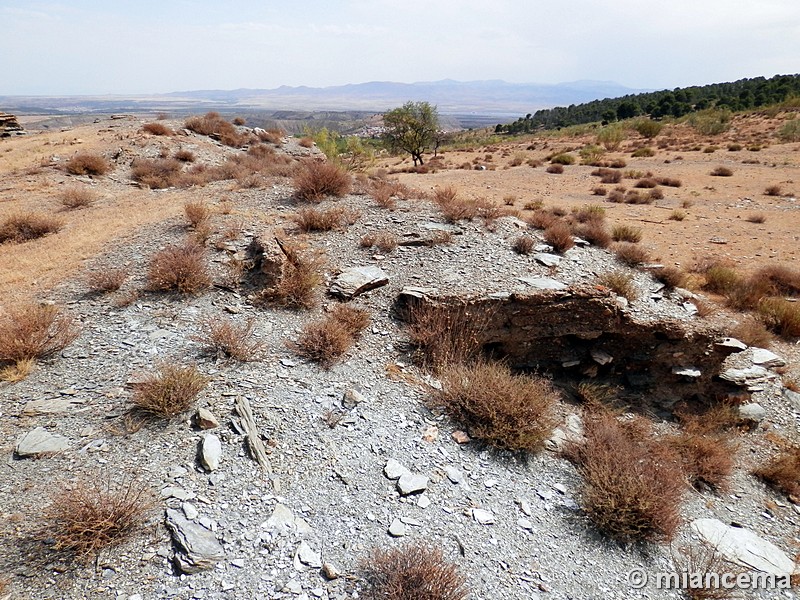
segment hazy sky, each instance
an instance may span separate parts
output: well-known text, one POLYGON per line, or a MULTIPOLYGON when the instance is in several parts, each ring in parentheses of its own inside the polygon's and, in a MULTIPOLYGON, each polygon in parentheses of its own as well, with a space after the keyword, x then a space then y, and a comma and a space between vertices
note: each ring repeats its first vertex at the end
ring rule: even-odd
POLYGON ((581 79, 610 80, 632 87, 658 89, 800 72, 800 0, 483 0, 72 0, 68 1, 0 0, 0 95, 146 93, 202 89, 269 88, 285 85, 325 86, 378 80, 410 82, 450 78, 459 80, 502 79, 514 82, 556 83, 581 79))

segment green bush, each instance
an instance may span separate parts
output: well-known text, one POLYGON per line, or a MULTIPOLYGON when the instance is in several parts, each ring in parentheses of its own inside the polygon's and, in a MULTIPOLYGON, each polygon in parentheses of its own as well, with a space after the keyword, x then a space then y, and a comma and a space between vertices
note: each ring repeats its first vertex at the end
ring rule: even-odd
POLYGON ((795 142, 800 141, 800 119, 795 118, 784 124, 779 130, 778 135, 781 140, 785 142, 795 142))
POLYGON ((699 133, 703 135, 716 135, 724 132, 728 130, 732 116, 731 111, 724 109, 708 109, 691 114, 688 120, 689 124, 699 133))
POLYGON ((660 133, 663 128, 663 124, 649 119, 643 119, 638 121, 634 124, 634 128, 639 134, 648 139, 653 139, 660 133))
POLYGON ((625 138, 625 132, 621 125, 616 124, 607 126, 599 131, 596 137, 598 143, 603 145, 608 150, 617 150, 625 138))
POLYGON ((573 155, 566 153, 560 153, 550 158, 550 162, 554 164, 571 165, 575 163, 575 158, 573 155))

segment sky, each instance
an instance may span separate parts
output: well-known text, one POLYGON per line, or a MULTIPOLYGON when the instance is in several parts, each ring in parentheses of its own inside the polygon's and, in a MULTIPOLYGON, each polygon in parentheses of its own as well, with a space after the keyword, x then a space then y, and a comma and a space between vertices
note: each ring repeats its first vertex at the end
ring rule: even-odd
POLYGON ((416 82, 449 79, 464 81, 499 79, 521 83, 558 83, 579 80, 613 81, 635 89, 661 89, 728 81, 749 77, 800 73, 800 0, 527 0, 72 0, 68 1, 0 0, 0 95, 60 95, 147 94, 192 90, 280 87, 284 85, 322 87, 372 81, 416 82))

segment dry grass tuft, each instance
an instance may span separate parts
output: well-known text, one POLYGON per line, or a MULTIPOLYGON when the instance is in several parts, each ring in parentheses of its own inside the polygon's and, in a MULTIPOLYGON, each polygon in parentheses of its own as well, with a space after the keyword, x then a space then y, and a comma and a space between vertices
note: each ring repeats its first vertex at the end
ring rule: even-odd
POLYGON ((779 185, 770 185, 765 189, 764 194, 770 196, 776 197, 781 196, 782 192, 782 187, 779 185))
POLYGON ((745 220, 748 222, 756 224, 760 224, 765 222, 767 218, 765 213, 761 212, 753 213, 748 215, 745 220))
POLYGON ((386 550, 375 549, 361 567, 361 576, 365 582, 370 598, 389 600, 466 600, 469 595, 466 579, 455 566, 444 560, 441 550, 417 542, 408 546, 386 550))
POLYGON ((278 283, 274 288, 266 290, 261 294, 260 301, 272 303, 291 309, 310 309, 317 304, 316 289, 323 279, 324 260, 320 255, 310 252, 301 253, 299 249, 284 243, 281 246, 287 258, 286 270, 278 283))
POLYGON ((207 203, 201 200, 197 200, 184 203, 184 213, 188 223, 191 227, 196 229, 201 226, 209 222, 212 214, 212 210, 207 203))
POLYGON ((546 168, 546 172, 552 174, 562 174, 564 173, 564 169, 563 165, 559 164, 551 164, 546 168))
POLYGON ((775 489, 785 494, 796 502, 800 499, 800 447, 794 446, 783 450, 771 458, 764 464, 753 471, 754 475, 764 481, 775 489))
POLYGON ((367 311, 346 305, 338 305, 322 320, 310 323, 304 327, 297 341, 289 344, 290 348, 298 355, 320 363, 323 367, 328 368, 350 349, 362 331, 369 323, 369 316, 367 311))
POLYGON ((56 233, 62 228, 63 222, 58 218, 42 213, 28 212, 24 213, 13 214, 5 218, 0 224, 0 244, 9 242, 16 243, 20 243, 39 238, 51 233, 56 233))
POLYGON ((530 254, 533 250, 535 243, 534 239, 529 236, 525 235, 520 235, 513 241, 512 246, 513 251, 521 255, 526 255, 530 254))
POLYGON ((678 209, 674 209, 667 218, 671 220, 680 222, 686 219, 687 215, 685 211, 678 209))
POLYGON ((582 224, 575 228, 575 234, 589 242, 595 246, 602 248, 606 248, 612 243, 612 236, 606 225, 602 222, 594 222, 582 224))
POLYGON ((767 329, 763 321, 751 316, 745 316, 731 332, 731 336, 741 341, 750 346, 765 348, 775 340, 775 336, 767 329))
POLYGON ((168 247, 156 253, 150 260, 147 276, 148 286, 151 291, 177 292, 181 294, 195 294, 211 286, 211 278, 208 271, 207 256, 206 249, 194 241, 188 239, 181 245, 168 247))
POLYGON ((91 293, 98 294, 105 294, 119 290, 127 278, 128 274, 128 270, 121 268, 103 268, 90 272, 86 277, 86 283, 91 293))
POLYGON ((709 174, 713 176, 728 177, 733 175, 733 171, 729 168, 723 166, 719 166, 715 168, 709 174))
POLYGON ((30 303, 12 307, 0 316, 0 365, 16 365, 24 368, 24 361, 36 360, 48 357, 60 351, 74 341, 80 333, 78 326, 56 306, 30 303))
POLYGON ((626 265, 632 267, 637 267, 650 261, 650 256, 648 252, 636 243, 624 242, 618 242, 613 249, 617 260, 626 265))
POLYGON ((183 163, 175 158, 168 158, 150 159, 138 158, 132 163, 131 170, 131 179, 151 189, 164 189, 179 186, 182 182, 182 175, 183 163))
POLYGON ((639 243, 642 238, 642 230, 639 228, 623 224, 613 226, 612 231, 612 239, 617 242, 639 243))
POLYGON ((326 209, 311 207, 305 207, 300 209, 292 218, 302 232, 324 232, 342 228, 346 224, 352 224, 357 218, 357 214, 340 206, 333 206, 326 209))
POLYGON ((185 149, 181 149, 176 151, 173 158, 179 161, 186 163, 190 163, 195 162, 196 158, 195 153, 185 149))
POLYGON ((233 147, 240 147, 248 141, 246 136, 239 134, 234 125, 222 118, 220 114, 215 112, 210 112, 202 116, 194 116, 187 119, 184 124, 185 128, 201 135, 205 135, 221 141, 225 145, 233 147))
POLYGON ((69 173, 75 175, 95 175, 99 176, 108 173, 111 169, 111 165, 101 155, 85 152, 79 152, 65 163, 65 170, 69 173))
POLYGON ((574 246, 574 240, 572 232, 568 224, 562 221, 557 221, 545 229, 544 236, 545 242, 554 248, 555 252, 562 253, 574 246))
POLYGON ((72 210, 82 208, 89 206, 95 201, 96 197, 94 191, 87 187, 83 186, 69 186, 59 195, 59 199, 62 205, 65 209, 72 210))
POLYGON ((598 284, 610 289, 616 294, 623 297, 632 302, 637 299, 638 295, 637 289, 630 274, 619 271, 612 271, 600 275, 597 279, 598 284))
POLYGON ((174 131, 163 123, 155 122, 144 124, 141 129, 146 133, 153 135, 160 136, 171 136, 176 135, 174 131))
POLYGON ((159 366, 155 374, 149 376, 143 381, 137 384, 132 400, 135 411, 148 417, 170 419, 187 411, 194 407, 197 395, 205 388, 208 382, 208 378, 201 374, 194 365, 182 366, 170 363, 166 363, 159 366))
POLYGON ((294 176, 295 197, 300 200, 313 201, 318 202, 328 196, 341 197, 349 192, 352 182, 351 176, 342 168, 334 163, 312 160, 304 161, 294 176))
POLYGON ((383 252, 390 252, 396 248, 398 244, 397 237, 390 232, 382 231, 383 232, 365 234, 360 241, 360 246, 364 248, 376 247, 383 252))
POLYGON ((705 486, 715 491, 723 491, 727 488, 728 480, 734 468, 736 449, 734 444, 728 435, 722 434, 701 434, 685 432, 667 439, 667 443, 680 455, 682 468, 693 486, 701 491, 705 486))
POLYGON ((494 362, 479 362, 469 366, 454 364, 447 366, 440 374, 443 389, 432 398, 433 404, 442 408, 457 422, 466 429, 471 437, 480 440, 493 447, 517 451, 535 451, 541 448, 555 426, 554 407, 557 396, 549 381, 541 377, 512 374, 507 366, 494 362))
POLYGON ((584 414, 584 442, 568 449, 567 455, 576 465, 584 481, 581 500, 586 514, 602 533, 621 542, 638 542, 667 541, 673 538, 681 522, 680 509, 684 484, 677 457, 669 447, 653 439, 648 425, 642 417, 621 423, 611 412, 595 406, 584 414))
POLYGON ((146 518, 155 505, 150 490, 139 481, 129 478, 120 485, 113 485, 110 480, 104 483, 96 481, 80 481, 74 485, 64 486, 54 493, 42 516, 42 524, 35 536, 49 545, 51 550, 67 558, 87 562, 94 558, 102 550, 116 546, 132 536, 144 523, 146 518))
POLYGON ((223 357, 245 362, 256 360, 265 347, 264 342, 254 337, 253 332, 255 320, 251 318, 244 322, 238 324, 231 319, 223 318, 206 318, 200 322, 201 334, 191 338, 202 344, 205 352, 219 358, 223 357))
POLYGON ((758 305, 758 312, 767 327, 781 336, 785 338, 795 338, 800 337, 800 303, 795 302, 791 302, 782 298, 773 298, 764 298, 758 305))
POLYGON ((525 216, 525 220, 530 227, 543 230, 546 229, 559 221, 559 218, 550 211, 540 208, 535 208, 531 214, 525 216))
POLYGON ((675 267, 667 266, 658 269, 652 272, 654 278, 663 284, 667 290, 671 290, 677 287, 682 287, 685 283, 687 279, 687 275, 681 270, 675 267))

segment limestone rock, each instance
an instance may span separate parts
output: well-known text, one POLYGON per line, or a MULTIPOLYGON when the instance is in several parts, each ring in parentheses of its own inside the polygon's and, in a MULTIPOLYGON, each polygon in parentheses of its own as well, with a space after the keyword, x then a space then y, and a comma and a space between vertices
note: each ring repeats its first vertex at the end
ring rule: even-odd
POLYGON ((166 525, 170 532, 176 547, 175 561, 179 569, 186 574, 191 574, 211 569, 221 560, 225 557, 224 550, 214 534, 205 528, 190 521, 178 510, 167 508, 166 513, 166 525))
POLYGON ((201 464, 209 471, 214 471, 219 468, 219 466, 222 454, 222 448, 220 439, 216 435, 210 434, 206 434, 201 441, 201 464))
POLYGON ((759 365, 755 365, 744 369, 729 368, 720 374, 720 378, 734 383, 741 386, 750 385, 756 382, 762 381, 772 376, 767 369, 759 365))
POLYGON ((334 278, 329 289, 330 294, 347 299, 350 299, 369 290, 388 284, 388 277, 384 271, 378 267, 372 265, 348 268, 334 278))
POLYGON ((213 429, 219 427, 220 423, 216 416, 210 411, 204 408, 199 408, 195 416, 195 422, 198 427, 204 430, 213 429))
POLYGON ((746 421, 761 422, 766 416, 766 411, 759 403, 750 403, 739 406, 738 410, 740 418, 746 421))
POLYGON ((766 349, 758 348, 753 348, 752 351, 751 359, 754 364, 769 368, 778 368, 786 365, 786 361, 776 354, 766 349))
POLYGON ((17 443, 15 450, 16 454, 20 457, 33 457, 50 455, 62 452, 69 448, 69 439, 63 436, 50 433, 42 427, 37 427, 24 435, 17 443))
POLYGON ((533 256, 534 260, 543 265, 549 267, 556 267, 561 263, 562 258, 556 255, 551 254, 547 253, 535 253, 533 256))
POLYGON ((404 466, 396 460, 392 458, 389 458, 384 468, 384 472, 385 476, 389 479, 394 480, 398 479, 405 474, 410 474, 410 471, 404 466))
POLYGON ((405 524, 399 519, 395 518, 390 525, 388 529, 388 533, 393 537, 404 537, 407 533, 407 529, 405 524))
POLYGON ((519 280, 538 290, 562 290, 567 289, 567 285, 551 278, 543 277, 520 277, 519 280))
POLYGON ((403 496, 409 495, 415 493, 421 492, 426 490, 430 479, 424 475, 407 472, 400 476, 397 482, 398 489, 403 496))
POLYGON ((482 525, 487 525, 495 523, 495 518, 493 513, 487 510, 477 508, 473 508, 472 513, 473 519, 478 523, 482 525))

